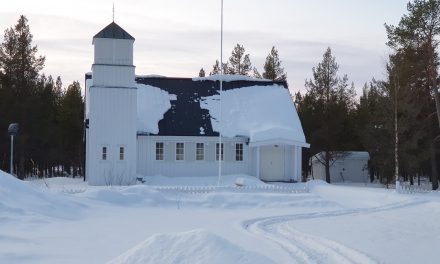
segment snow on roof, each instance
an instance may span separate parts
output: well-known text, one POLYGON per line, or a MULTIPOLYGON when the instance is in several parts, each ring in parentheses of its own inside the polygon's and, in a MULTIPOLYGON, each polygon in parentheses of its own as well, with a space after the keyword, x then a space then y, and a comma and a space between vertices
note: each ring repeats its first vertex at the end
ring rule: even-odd
POLYGON ((137 109, 138 127, 138 131, 151 133, 156 134, 159 132, 158 122, 163 119, 164 115, 171 107, 170 100, 177 100, 177 96, 169 93, 159 88, 149 85, 141 84, 137 83, 137 109))
POLYGON ((201 108, 209 109, 213 130, 217 131, 221 131, 222 135, 228 137, 234 137, 240 135, 249 137, 251 142, 279 139, 305 143, 305 138, 299 118, 290 95, 289 91, 280 85, 275 84, 267 86, 255 86, 245 87, 238 89, 227 90, 222 93, 222 120, 220 126, 220 96, 216 95, 203 98, 201 104, 201 108))
POLYGON ((260 81, 258 82, 265 81, 269 82, 272 80, 264 79, 260 79, 242 75, 231 75, 227 74, 229 75, 213 75, 206 77, 195 77, 191 79, 194 81, 208 81, 206 80, 213 81, 218 81, 223 80, 224 82, 239 81, 260 81))
POLYGON ((145 75, 136 75, 136 78, 167 78, 167 76, 155 74, 149 74, 145 75))

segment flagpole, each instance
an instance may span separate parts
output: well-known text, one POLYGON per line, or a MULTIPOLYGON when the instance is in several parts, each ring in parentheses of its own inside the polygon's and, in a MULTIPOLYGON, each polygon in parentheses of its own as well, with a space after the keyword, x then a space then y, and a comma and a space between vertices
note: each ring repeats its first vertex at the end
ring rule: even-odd
POLYGON ((218 179, 217 186, 220 186, 222 171, 222 154, 223 150, 222 145, 222 97, 223 72, 223 0, 221 0, 221 27, 220 56, 220 91, 219 95, 220 99, 219 104, 220 104, 219 125, 219 147, 218 151, 219 155, 218 154, 219 159, 218 168, 218 179))

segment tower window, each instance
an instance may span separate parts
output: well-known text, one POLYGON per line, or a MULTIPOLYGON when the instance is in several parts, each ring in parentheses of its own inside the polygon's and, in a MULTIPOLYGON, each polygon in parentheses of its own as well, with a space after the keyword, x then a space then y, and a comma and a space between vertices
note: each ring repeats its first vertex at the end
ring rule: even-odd
POLYGON ((184 160, 184 143, 176 143, 176 160, 184 160))
POLYGON ((156 142, 156 160, 163 160, 164 158, 164 143, 162 142, 156 142))
POLYGON ((204 143, 196 143, 196 160, 201 161, 199 160, 204 160, 204 143))
POLYGON ((216 143, 216 160, 219 160, 220 157, 218 156, 221 156, 221 160, 224 160, 224 145, 225 144, 221 143, 221 153, 220 155, 220 150, 219 143, 216 143))
POLYGON ((237 143, 236 146, 236 161, 243 161, 243 144, 241 143, 237 143))
POLYGON ((102 160, 107 160, 107 147, 102 147, 102 160))
POLYGON ((119 160, 124 160, 124 147, 120 147, 119 152, 119 160))

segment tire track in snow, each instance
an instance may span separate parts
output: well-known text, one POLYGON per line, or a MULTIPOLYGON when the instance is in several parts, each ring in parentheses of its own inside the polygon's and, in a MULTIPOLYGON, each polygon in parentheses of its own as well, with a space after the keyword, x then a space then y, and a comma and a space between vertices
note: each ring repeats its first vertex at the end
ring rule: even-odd
POLYGON ((360 264, 379 263, 381 262, 365 254, 335 241, 305 233, 293 228, 289 223, 293 220, 331 217, 355 214, 364 214, 392 210, 424 203, 423 199, 400 202, 378 207, 370 208, 360 208, 321 212, 308 213, 251 219, 242 223, 243 228, 254 234, 266 237, 276 243, 282 248, 298 263, 358 263, 360 264))

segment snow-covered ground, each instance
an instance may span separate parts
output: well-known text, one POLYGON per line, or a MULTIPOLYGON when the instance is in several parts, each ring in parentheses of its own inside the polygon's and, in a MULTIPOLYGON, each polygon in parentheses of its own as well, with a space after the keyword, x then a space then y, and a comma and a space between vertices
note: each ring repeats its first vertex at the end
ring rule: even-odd
MULTIPOLYGON (((153 176, 147 184, 124 187, 91 187, 77 179, 56 178, 22 182, 0 170, 0 263, 207 263, 439 263, 438 246, 440 242, 440 194, 436 192, 423 194, 398 194, 393 190, 358 186, 330 185, 317 181, 308 183, 309 193, 235 192, 216 192, 191 194, 174 191, 160 191, 151 186, 174 183, 169 179, 153 176)), ((250 186, 265 184, 241 175, 250 186)), ((189 178, 177 184, 198 183, 201 178, 189 178)), ((231 186, 235 181, 234 177, 226 177, 224 182, 231 186)), ((202 185, 210 185, 215 179, 207 179, 202 185)))

